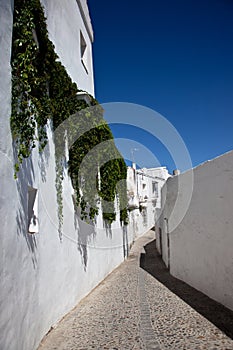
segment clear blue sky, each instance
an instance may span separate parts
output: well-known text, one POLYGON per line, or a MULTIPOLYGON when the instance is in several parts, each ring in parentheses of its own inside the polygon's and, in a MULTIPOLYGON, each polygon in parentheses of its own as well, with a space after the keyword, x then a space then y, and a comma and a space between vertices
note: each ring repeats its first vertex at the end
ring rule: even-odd
MULTIPOLYGON (((95 83, 96 97, 100 103, 115 102, 128 102, 142 105, 153 109, 168 119, 175 127, 183 139, 189 151, 194 166, 206 160, 211 159, 233 148, 233 0, 147 0, 143 1, 123 0, 114 1, 100 0, 88 0, 95 37, 93 49, 94 57, 95 83)), ((135 128, 122 125, 111 125, 112 130, 115 137, 130 138, 142 144, 153 152, 161 165, 167 165, 170 171, 175 167, 171 158, 155 138, 135 128)), ((142 166, 153 167, 148 157, 144 157, 142 166)), ((139 151, 135 152, 135 159, 140 156, 140 146, 139 151)))

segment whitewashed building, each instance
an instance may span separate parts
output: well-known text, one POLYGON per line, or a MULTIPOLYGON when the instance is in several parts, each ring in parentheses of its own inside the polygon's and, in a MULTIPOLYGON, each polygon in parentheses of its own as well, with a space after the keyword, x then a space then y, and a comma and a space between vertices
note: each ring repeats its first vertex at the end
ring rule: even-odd
POLYGON ((233 245, 233 234, 232 230, 233 224, 233 150, 176 176, 169 178, 162 190, 162 203, 163 209, 160 214, 160 218, 156 224, 156 240, 157 248, 172 275, 184 281, 230 309, 233 310, 233 257, 232 253, 233 245), (185 205, 185 198, 187 198, 187 190, 192 184, 190 180, 193 176, 193 192, 190 202, 185 205))
MULTIPOLYGON (((89 225, 76 217, 72 198, 73 190, 66 168, 64 172, 63 187, 63 212, 62 241, 58 233, 59 222, 57 214, 58 208, 55 181, 55 148, 52 129, 49 122, 47 126, 48 145, 41 155, 38 151, 38 147, 34 148, 30 157, 24 161, 18 175, 18 180, 14 180, 14 169, 15 157, 10 125, 11 109, 11 54, 14 5, 12 0, 0 0, 0 71, 1 75, 0 106, 0 217, 1 226, 0 265, 1 290, 0 297, 0 349, 21 350, 33 350, 37 348, 44 335, 87 294, 116 267, 122 262, 127 255, 129 247, 136 238, 154 225, 154 216, 150 216, 155 207, 149 196, 154 192, 153 200, 156 200, 156 185, 149 188, 149 173, 144 169, 145 175, 137 174, 140 196, 141 208, 147 200, 148 207, 142 216, 138 209, 130 212, 130 225, 122 227, 118 211, 116 221, 110 226, 105 226, 100 214, 97 218, 95 225, 89 225), (148 187, 143 187, 145 182, 148 187)), ((41 0, 47 19, 47 26, 50 38, 60 59, 73 81, 77 83, 78 88, 94 95, 94 89, 92 53, 93 32, 86 0, 55 1, 41 0)), ((84 99, 89 98, 84 92, 78 97, 84 99)))
POLYGON ((127 192, 128 198, 129 220, 130 224, 129 229, 131 240, 134 241, 136 237, 142 233, 144 233, 155 226, 155 222, 157 218, 157 214, 161 207, 161 191, 166 181, 170 176, 166 167, 148 168, 136 169, 135 163, 133 163, 132 167, 128 167, 127 172, 127 192))
MULTIPOLYGON (((123 260, 123 253, 114 255, 111 249, 102 250, 94 247, 105 246, 113 242, 103 242, 100 237, 102 233, 105 240, 107 235, 101 232, 94 241, 95 234, 92 227, 84 226, 74 222, 74 212, 72 212, 72 189, 70 179, 66 176, 63 183, 65 201, 64 206, 64 231, 63 242, 59 240, 57 228, 58 226, 55 181, 55 165, 53 136, 49 124, 47 129, 48 137, 48 146, 45 153, 39 155, 37 148, 33 150, 32 156, 24 161, 17 180, 14 179, 14 152, 10 126, 11 106, 11 58, 12 36, 14 5, 12 0, 0 1, 0 69, 1 73, 0 112, 0 185, 0 220, 1 224, 0 263, 1 288, 0 297, 0 349, 25 350, 32 350, 37 348, 42 338, 54 324, 60 320, 84 296, 117 265, 123 260)), ((92 56, 93 33, 86 1, 42 1, 47 19, 47 24, 50 38, 53 42, 58 56, 70 75, 73 81, 77 83, 79 88, 94 95, 94 86, 92 56)), ((114 244, 122 249, 122 244, 118 241, 114 244)))

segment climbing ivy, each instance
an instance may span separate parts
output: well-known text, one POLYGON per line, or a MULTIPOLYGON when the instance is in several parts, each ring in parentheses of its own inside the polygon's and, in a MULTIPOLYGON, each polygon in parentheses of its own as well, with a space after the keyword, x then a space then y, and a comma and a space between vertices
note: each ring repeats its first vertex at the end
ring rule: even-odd
POLYGON ((47 134, 46 130, 49 118, 55 131, 64 121, 68 120, 68 129, 59 129, 59 135, 55 135, 56 187, 58 207, 59 227, 60 235, 62 230, 63 216, 62 186, 64 173, 65 150, 68 141, 69 153, 68 171, 75 191, 76 205, 80 207, 82 218, 93 220, 98 213, 99 197, 102 198, 103 216, 110 224, 115 218, 114 200, 118 198, 122 222, 127 223, 126 196, 126 166, 122 157, 116 148, 110 128, 103 119, 103 111, 96 100, 90 96, 91 106, 90 108, 84 100, 77 99, 78 88, 72 81, 55 52, 53 43, 49 40, 44 13, 39 0, 14 0, 14 17, 11 64, 12 68, 12 103, 11 128, 17 151, 17 161, 15 165, 15 178, 24 158, 28 158, 38 142, 41 153, 47 143, 47 134), (100 147, 99 152, 97 147, 97 156, 87 161, 88 156, 92 149, 103 143, 106 148, 100 147), (78 121, 73 122, 69 117, 78 112, 78 121), (81 136, 73 143, 73 137, 77 130, 81 136), (116 187, 120 180, 122 186, 116 187), (89 127, 81 131, 84 125, 89 127), (85 167, 81 164, 85 159, 85 167), (104 163, 105 158, 110 160, 104 163))

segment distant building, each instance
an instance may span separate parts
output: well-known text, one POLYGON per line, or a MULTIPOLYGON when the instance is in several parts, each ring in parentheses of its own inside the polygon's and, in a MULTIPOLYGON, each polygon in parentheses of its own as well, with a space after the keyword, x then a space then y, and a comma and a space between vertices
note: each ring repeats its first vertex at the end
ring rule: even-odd
POLYGON ((161 208, 161 192, 162 188, 166 182, 167 178, 171 176, 166 168, 166 167, 136 169, 135 163, 133 163, 132 167, 128 167, 127 172, 127 184, 128 206, 129 211, 130 223, 134 230, 133 235, 137 236, 139 232, 145 232, 153 227, 154 227, 156 218, 156 211, 161 208))

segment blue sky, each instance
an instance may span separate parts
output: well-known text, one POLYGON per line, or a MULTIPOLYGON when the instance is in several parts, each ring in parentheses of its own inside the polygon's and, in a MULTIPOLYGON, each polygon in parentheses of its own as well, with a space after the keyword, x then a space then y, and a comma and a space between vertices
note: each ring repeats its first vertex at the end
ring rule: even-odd
MULTIPOLYGON (((109 1, 105 0, 88 0, 95 38, 93 47, 96 97, 100 103, 117 102, 127 102, 141 105, 155 110, 171 122, 183 139, 188 149, 194 166, 228 151, 233 148, 233 0, 146 0, 142 2, 130 0, 109 1)), ((139 165, 148 167, 166 165, 171 172, 176 166, 171 155, 157 139, 143 130, 130 126, 114 123, 111 127, 115 138, 128 138, 135 141, 135 147, 134 158, 139 165), (146 153, 144 147, 152 152, 159 161, 156 165, 146 153)), ((120 147, 126 158, 134 146, 133 142, 120 147)))

